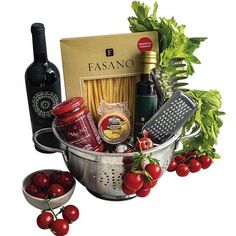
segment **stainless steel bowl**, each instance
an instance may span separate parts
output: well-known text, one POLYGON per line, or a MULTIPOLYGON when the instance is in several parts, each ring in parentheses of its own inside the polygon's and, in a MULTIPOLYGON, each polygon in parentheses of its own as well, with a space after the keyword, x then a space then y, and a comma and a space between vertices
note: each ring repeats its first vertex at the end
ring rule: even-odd
MULTIPOLYGON (((48 128, 42 129, 34 133, 33 138, 36 145, 41 149, 52 152, 61 152, 67 167, 74 177, 90 191, 94 195, 101 198, 111 200, 121 200, 133 198, 136 195, 125 195, 121 189, 122 181, 122 177, 132 168, 133 162, 133 157, 136 153, 110 153, 90 151, 73 146, 61 139, 53 122, 52 128, 48 128), (37 139, 40 135, 47 132, 53 132, 60 143, 60 148, 55 148, 47 147, 39 143, 37 139)), ((176 146, 181 138, 181 131, 179 130, 173 137, 164 143, 144 152, 146 154, 150 153, 159 160, 162 168, 162 176, 167 168, 175 150, 176 146)))

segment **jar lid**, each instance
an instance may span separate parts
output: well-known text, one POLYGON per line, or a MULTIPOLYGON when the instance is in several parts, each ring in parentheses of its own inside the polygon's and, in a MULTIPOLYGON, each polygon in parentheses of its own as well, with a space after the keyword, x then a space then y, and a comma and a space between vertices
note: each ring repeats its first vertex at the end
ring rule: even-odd
POLYGON ((52 113, 57 116, 71 111, 75 109, 76 108, 81 107, 84 103, 84 99, 81 97, 75 97, 70 99, 69 99, 57 105, 52 109, 52 113))
POLYGON ((128 118, 124 115, 120 113, 111 113, 103 116, 100 120, 98 124, 98 130, 101 137, 104 141, 110 144, 117 144, 121 143, 126 140, 129 136, 131 130, 130 125, 128 118))

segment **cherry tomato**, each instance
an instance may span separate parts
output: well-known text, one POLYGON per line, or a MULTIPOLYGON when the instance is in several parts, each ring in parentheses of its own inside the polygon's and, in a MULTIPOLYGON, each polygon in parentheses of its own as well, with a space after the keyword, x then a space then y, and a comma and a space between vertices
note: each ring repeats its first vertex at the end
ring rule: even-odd
POLYGON ((186 157, 182 155, 176 155, 174 158, 178 165, 179 164, 187 162, 186 161, 186 157))
POLYGON ((37 198, 45 199, 46 197, 46 193, 44 192, 38 192, 36 195, 37 198))
POLYGON ((212 161, 211 157, 204 155, 202 156, 200 156, 199 160, 203 169, 206 169, 211 166, 212 162, 212 161))
POLYGON ((49 179, 50 177, 50 182, 51 184, 58 183, 61 175, 62 175, 62 171, 54 171, 54 172, 50 174, 49 179))
POLYGON ((135 149, 138 151, 148 150, 149 149, 153 147, 154 146, 152 140, 149 138, 144 137, 140 138, 140 139, 136 141, 135 145, 135 149))
POLYGON ((52 214, 49 212, 45 211, 41 213, 37 218, 37 223, 38 227, 42 229, 46 229, 50 228, 54 220, 54 218, 52 214))
POLYGON ((40 189, 36 186, 34 184, 30 184, 26 189, 26 192, 31 195, 34 196, 38 195, 36 194, 40 192, 40 189))
POLYGON ((168 167, 167 171, 172 172, 176 170, 177 164, 176 160, 174 159, 172 159, 168 167))
POLYGON ((183 177, 188 175, 190 171, 188 166, 186 164, 182 163, 180 165, 179 163, 176 169, 176 173, 180 176, 183 177))
POLYGON ((150 163, 149 159, 148 158, 144 158, 143 160, 142 158, 141 164, 141 168, 144 169, 145 169, 145 166, 150 163))
POLYGON ((151 176, 153 180, 158 179, 160 177, 162 170, 160 165, 158 164, 147 164, 145 167, 145 169, 151 176))
POLYGON ((62 185, 58 184, 53 184, 49 187, 48 192, 48 196, 51 198, 55 198, 63 195, 64 193, 64 187, 62 185))
POLYGON ((193 151, 187 151, 189 152, 185 153, 185 157, 190 158, 190 157, 195 158, 197 158, 197 153, 193 151))
POLYGON ((142 188, 144 187, 140 188, 137 192, 136 190, 136 195, 139 197, 145 197, 150 193, 151 189, 149 188, 142 188))
POLYGON ((189 166, 190 172, 194 173, 200 171, 201 167, 201 163, 194 158, 191 158, 189 161, 189 166))
POLYGON ((52 233, 58 236, 63 236, 67 234, 69 230, 69 225, 67 221, 63 219, 58 219, 56 220, 52 223, 51 228, 52 233))
POLYGON ((150 181, 149 181, 145 179, 144 181, 143 188, 153 188, 157 183, 158 179, 154 179, 150 181))
POLYGON ((126 174, 123 180, 123 182, 126 186, 129 189, 136 192, 137 190, 141 188, 144 182, 144 178, 142 174, 133 172, 128 172, 130 173, 126 174))
POLYGON ((62 215, 64 219, 65 220, 69 223, 71 223, 75 221, 79 218, 79 212, 78 208, 73 205, 69 205, 65 207, 62 213, 62 215))
POLYGON ((58 183, 62 185, 65 189, 69 189, 73 186, 75 181, 71 174, 68 172, 62 172, 58 180, 58 183))
POLYGON ((135 191, 131 190, 128 188, 126 186, 123 182, 122 184, 122 190, 126 195, 130 195, 135 194, 135 191))
POLYGON ((34 182, 34 180, 35 176, 41 173, 41 174, 45 174, 43 173, 45 172, 39 171, 35 173, 34 173, 31 178, 33 184, 34 182))
POLYGON ((46 174, 41 172, 37 174, 36 174, 34 178, 34 184, 38 187, 44 189, 48 188, 50 182, 49 180, 49 176, 46 174))

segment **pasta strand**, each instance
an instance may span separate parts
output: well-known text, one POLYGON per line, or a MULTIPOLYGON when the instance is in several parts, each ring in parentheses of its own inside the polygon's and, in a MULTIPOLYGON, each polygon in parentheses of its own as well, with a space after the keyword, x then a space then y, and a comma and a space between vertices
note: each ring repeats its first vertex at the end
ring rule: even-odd
POLYGON ((107 102, 127 102, 130 113, 131 128, 133 124, 133 118, 135 98, 135 90, 136 84, 139 79, 139 76, 128 76, 124 77, 105 78, 92 80, 84 80, 83 87, 83 92, 85 103, 93 116, 97 121, 99 117, 97 110, 100 103, 103 99, 107 102))

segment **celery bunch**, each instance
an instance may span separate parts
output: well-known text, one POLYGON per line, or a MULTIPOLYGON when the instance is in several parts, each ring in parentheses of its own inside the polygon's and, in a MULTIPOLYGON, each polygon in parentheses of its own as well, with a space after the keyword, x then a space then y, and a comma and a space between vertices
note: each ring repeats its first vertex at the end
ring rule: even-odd
MULTIPOLYGON (((185 35, 185 25, 179 25, 176 21, 174 17, 168 19, 164 17, 157 17, 157 13, 158 5, 155 1, 153 10, 150 14, 150 7, 145 4, 138 1, 133 1, 132 6, 135 16, 129 17, 128 19, 131 32, 157 31, 159 37, 160 59, 160 66, 164 67, 168 66, 169 61, 174 58, 182 58, 186 64, 187 76, 191 75, 195 72, 192 64, 199 64, 200 60, 194 55, 194 52, 207 37, 189 37, 185 35)), ((183 142, 183 149, 179 152, 185 152, 189 150, 195 150, 202 154, 206 154, 218 159, 219 155, 215 151, 214 146, 217 142, 217 137, 219 133, 219 130, 223 123, 219 116, 225 113, 219 111, 221 104, 221 99, 220 92, 215 90, 206 91, 200 90, 189 90, 187 93, 192 99, 196 101, 198 108, 197 114, 190 119, 183 129, 183 133, 190 130, 197 122, 201 129, 200 134, 194 138, 183 142)))

